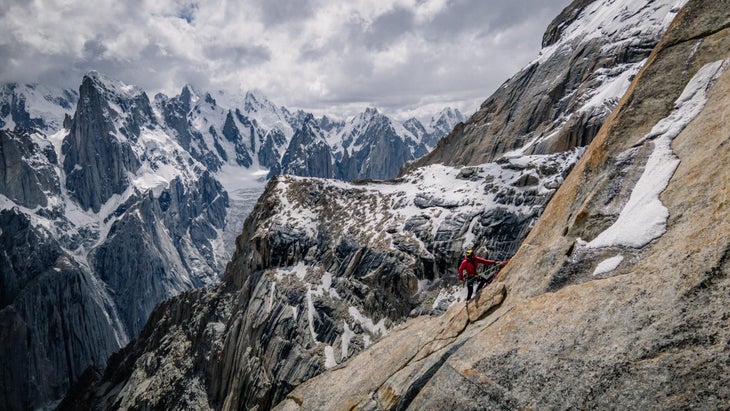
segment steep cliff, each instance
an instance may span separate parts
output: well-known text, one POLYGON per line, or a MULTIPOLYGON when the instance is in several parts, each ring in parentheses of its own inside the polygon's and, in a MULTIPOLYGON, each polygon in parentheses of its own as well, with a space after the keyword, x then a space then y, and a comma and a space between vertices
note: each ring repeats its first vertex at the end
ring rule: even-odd
POLYGON ((53 166, 57 164, 57 156, 51 145, 47 143, 42 146, 36 142, 41 139, 34 138, 32 131, 26 130, 20 131, 0 130, 0 192, 14 202, 27 208, 44 207, 48 205, 48 195, 60 195, 60 182, 53 166))
POLYGON ((84 210, 91 209, 95 212, 99 212, 100 208, 114 194, 121 195, 130 185, 128 173, 135 174, 141 165, 132 148, 132 144, 138 136, 143 125, 155 121, 146 95, 140 90, 127 91, 103 80, 94 74, 85 77, 80 89, 80 101, 69 134, 64 140, 62 151, 63 159, 63 169, 66 175, 66 186, 72 198, 79 202, 84 210))
POLYGON ((385 179, 394 177, 403 164, 426 154, 431 147, 463 118, 458 111, 446 109, 433 118, 428 126, 413 118, 402 124, 371 107, 347 120, 335 121, 326 116, 318 118, 301 110, 294 112, 274 104, 259 91, 250 91, 241 99, 223 92, 199 94, 190 86, 185 86, 179 95, 171 98, 160 94, 155 97, 154 107, 160 111, 162 120, 176 135, 181 145, 212 172, 220 172, 226 165, 254 170, 266 169, 269 177, 279 174, 289 174, 312 177, 333 178, 349 181, 364 179, 385 179))
POLYGON ((440 141, 429 154, 406 166, 400 174, 426 164, 471 165, 496 160, 502 156, 515 153, 538 154, 554 153, 585 146, 591 142, 603 122, 615 106, 661 36, 669 22, 686 0, 666 1, 597 1, 575 0, 551 23, 544 36, 542 50, 538 58, 507 81, 488 98, 471 118, 440 141))
POLYGON ((303 126, 295 132, 281 160, 282 167, 273 167, 269 173, 269 178, 279 174, 289 174, 308 177, 335 178, 334 163, 331 150, 326 141, 324 134, 312 115, 310 115, 305 118, 303 126))
MULTIPOLYGON (((219 182, 161 130, 144 92, 92 73, 83 80, 73 118, 64 110, 74 110, 65 98, 41 93, 43 87, 15 86, 7 99, 19 102, 4 118, 6 128, 0 131, 0 239, 2 243, 2 268, 0 272, 0 308, 4 324, 2 366, 3 391, 0 395, 0 409, 33 409, 59 399, 89 365, 102 366, 110 354, 127 344, 142 328, 154 306, 162 300, 194 287, 210 286, 217 281, 225 261, 217 249, 226 218, 227 196, 219 182)), ((64 92, 60 96, 75 96, 64 92)))
MULTIPOLYGON (((153 101, 139 88, 106 78, 102 73, 90 72, 83 80, 78 93, 37 85, 0 85, 0 211, 10 213, 27 222, 20 232, 9 226, 0 231, 7 264, 0 278, 3 311, 9 324, 7 342, 26 341, 7 351, 5 396, 0 396, 0 408, 34 408, 56 401, 88 365, 102 366, 108 356, 139 333, 158 302, 189 289, 215 285, 234 249, 235 237, 263 189, 267 168, 315 176, 340 177, 333 153, 338 134, 346 123, 325 118, 319 120, 302 111, 291 112, 270 102, 260 92, 249 92, 241 99, 231 98, 222 92, 198 94, 188 85, 176 97, 157 95, 153 101), (23 262, 37 251, 31 238, 43 238, 42 250, 69 263, 71 275, 39 276, 39 272, 55 270, 55 261, 44 261, 44 269, 23 262), (64 316, 34 314, 28 307, 44 309, 49 306, 75 307, 58 311, 64 316), (41 277, 52 287, 40 289, 36 282, 41 277)), ((379 135, 370 133, 361 145, 378 153, 379 135)), ((409 157, 397 156, 397 164, 377 164, 394 172, 409 157)), ((390 133, 386 139, 402 140, 403 136, 390 133)), ((439 124, 446 127, 452 117, 445 116, 439 124)), ((440 131, 423 127, 433 137, 440 131)), ((359 163, 345 161, 356 170, 359 163)), ((381 121, 396 124, 383 115, 381 121)), ((370 161, 367 154, 358 161, 370 161)), ((366 171, 353 177, 368 176, 366 171)))
POLYGON ((3 409, 14 410, 32 409, 42 404, 44 399, 61 398, 70 384, 90 364, 103 364, 109 355, 128 342, 123 326, 113 307, 113 301, 98 279, 93 276, 59 245, 48 231, 33 226, 28 216, 16 209, 0 211, 0 240, 5 251, 0 254, 0 280, 3 286, 0 298, 0 325, 3 331, 0 340, 0 377, 3 388, 0 392, 0 404, 3 409))
MULTIPOLYGON (((571 283, 570 268, 531 293, 530 285, 514 285, 516 258, 508 268, 511 275, 464 308, 464 295, 453 273, 454 262, 467 245, 495 259, 509 258, 542 213, 545 205, 583 152, 572 145, 540 152, 540 138, 526 139, 516 135, 509 143, 511 152, 467 168, 438 165, 417 168, 395 181, 348 184, 322 180, 282 177, 272 180, 237 240, 235 256, 227 268, 223 283, 212 293, 186 294, 156 311, 145 329, 154 330, 127 347, 97 381, 84 390, 77 386, 67 398, 64 408, 81 402, 92 408, 173 408, 181 405, 216 409, 269 408, 294 391, 283 405, 317 409, 359 405, 373 408, 402 401, 405 406, 416 399, 422 388, 468 341, 467 337, 477 335, 524 298, 544 295, 546 290, 557 290, 571 283), (305 381, 322 372, 327 388, 305 381), (365 363, 384 354, 371 375, 365 363), (445 316, 402 322, 423 313, 437 316, 446 312, 445 316)), ((570 33, 585 33, 597 19, 597 8, 604 7, 602 16, 638 29, 637 40, 645 39, 639 20, 646 21, 647 36, 656 42, 681 2, 595 2, 569 9, 560 39, 572 39, 570 33)), ((614 69, 590 93, 591 113, 607 114, 644 61, 614 69)), ((540 66, 551 65, 542 75, 549 79, 571 68, 562 51, 594 42, 593 36, 577 36, 575 41, 548 43, 540 66)), ((571 100, 575 89, 558 89, 550 98, 571 100)), ((540 101, 527 92, 516 99, 523 108, 540 101)), ((459 408, 472 392, 448 399, 459 408)), ((570 129, 570 122, 560 121, 553 125, 553 132, 570 129)), ((580 103, 562 114, 583 116, 580 103)), ((534 265, 524 275, 540 276, 542 268, 534 265)), ((622 181, 635 182, 639 177, 629 174, 622 181)), ((476 354, 489 352, 480 346, 473 349, 476 354)), ((624 196, 628 186, 613 190, 624 196)), ((423 403, 425 408, 438 408, 434 403, 423 403)), ((598 64, 606 56, 597 52, 598 64)), ((591 66, 590 57, 579 62, 591 66)), ((542 247, 555 245, 547 240, 542 247)))
POLYGON ((727 328, 730 248, 727 160, 730 156, 727 117, 730 86, 730 14, 725 1, 689 1, 568 178, 555 195, 520 249, 500 277, 509 292, 500 307, 479 320, 468 315, 473 307, 455 304, 443 318, 416 318, 343 365, 297 387, 277 409, 423 409, 448 408, 521 409, 525 408, 718 409, 726 407, 730 398, 730 333, 727 328))
MULTIPOLYGON (((331 139, 334 153, 339 173, 336 177, 343 180, 350 181, 365 179, 389 179, 395 177, 401 166, 407 162, 422 156, 429 150, 423 140, 433 139, 432 135, 436 134, 440 138, 446 134, 433 129, 430 133, 415 118, 409 121, 410 128, 400 125, 373 108, 368 108, 365 112, 347 121, 340 132, 331 139)), ((444 122, 453 126, 454 124, 445 119, 444 122)))
MULTIPOLYGON (((118 380, 103 379, 89 396, 92 405, 105 408, 149 406, 156 407, 177 407, 177 397, 195 398, 196 403, 226 408, 270 407, 303 381, 346 360, 385 335, 395 325, 412 315, 442 313, 450 304, 464 298, 450 271, 465 241, 474 236, 490 234, 489 246, 506 256, 514 251, 509 248, 535 218, 558 182, 554 173, 575 161, 560 154, 517 167, 510 163, 500 166, 459 170, 437 166, 425 168, 398 182, 357 185, 318 179, 276 177, 270 182, 237 241, 237 251, 215 296, 204 297, 211 305, 229 301, 225 316, 196 325, 208 305, 192 299, 195 320, 185 320, 176 326, 182 329, 218 329, 217 344, 210 344, 205 335, 174 332, 175 338, 159 332, 134 342, 114 366, 118 380), (166 379, 169 374, 156 368, 139 367, 139 356, 153 355, 149 350, 174 362, 184 358, 194 358, 179 371, 186 375, 204 375, 206 393, 198 387, 170 386, 155 383, 156 390, 139 391, 140 381, 166 379), (535 173, 533 186, 514 185, 535 173), (546 168, 552 170, 549 177, 538 177, 536 170, 546 168), (519 206, 509 202, 519 199, 519 206)), ((160 329, 167 327, 154 321, 170 316, 161 307, 146 327, 160 329)))

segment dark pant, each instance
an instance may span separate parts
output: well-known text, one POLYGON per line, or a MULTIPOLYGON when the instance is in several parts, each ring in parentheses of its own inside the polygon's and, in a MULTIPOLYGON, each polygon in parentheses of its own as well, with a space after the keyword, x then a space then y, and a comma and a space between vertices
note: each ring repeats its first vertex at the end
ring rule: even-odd
POLYGON ((467 291, 467 300, 470 300, 472 296, 472 292, 475 284, 476 288, 475 293, 484 287, 488 282, 481 277, 478 276, 467 279, 466 283, 467 291))

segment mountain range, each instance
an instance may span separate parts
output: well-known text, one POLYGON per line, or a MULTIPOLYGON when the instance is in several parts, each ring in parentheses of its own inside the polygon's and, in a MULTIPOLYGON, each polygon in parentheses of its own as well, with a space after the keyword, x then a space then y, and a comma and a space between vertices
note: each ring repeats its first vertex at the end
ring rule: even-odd
MULTIPOLYGON (((209 290, 197 289, 167 300, 154 311, 138 339, 110 358, 105 370, 88 368, 64 399, 60 409, 186 408, 191 409, 351 409, 720 408, 728 401, 728 254, 726 165, 728 144, 725 124, 730 15, 723 1, 575 0, 546 28, 541 55, 486 99, 477 113, 458 125, 423 159, 407 163, 394 180, 350 182, 283 175, 272 178, 236 240, 236 250, 220 284, 209 290), (453 270, 466 247, 497 260, 510 260, 492 284, 468 302, 453 270)), ((318 157, 322 131, 313 128, 300 139, 312 145, 302 152, 310 160, 318 157)), ((297 169, 309 170, 321 162, 300 161, 297 169)))
POLYGON ((233 250, 235 237, 269 177, 282 173, 353 180, 392 178, 403 163, 423 154, 450 122, 463 120, 458 110, 445 109, 427 127, 414 119, 407 121, 414 132, 372 108, 361 115, 341 122, 274 105, 260 92, 252 91, 239 98, 222 93, 198 93, 188 84, 175 98, 159 94, 151 99, 140 89, 92 72, 85 75, 77 92, 40 85, 6 84, 0 88, 0 230, 4 251, 0 257, 0 320, 7 331, 2 344, 2 408, 33 408, 60 397, 89 365, 103 366, 110 355, 138 336, 155 305, 185 290, 216 286, 233 250), (385 151, 393 156, 371 160, 385 151), (236 104, 226 109, 218 101, 236 104))
POLYGON ((730 401, 729 262, 728 189, 730 61, 730 10, 724 0, 574 0, 547 26, 540 55, 501 86, 469 119, 445 110, 427 126, 416 120, 396 122, 372 108, 345 121, 278 107, 255 90, 242 96, 199 92, 185 85, 178 96, 148 96, 144 91, 92 72, 83 78, 78 93, 39 85, 6 84, 0 91, 0 328, 0 407, 6 409, 343 409, 722 409, 730 401), (468 247, 489 259, 509 261, 501 271, 491 267, 482 273, 494 281, 468 302, 454 270, 468 247))

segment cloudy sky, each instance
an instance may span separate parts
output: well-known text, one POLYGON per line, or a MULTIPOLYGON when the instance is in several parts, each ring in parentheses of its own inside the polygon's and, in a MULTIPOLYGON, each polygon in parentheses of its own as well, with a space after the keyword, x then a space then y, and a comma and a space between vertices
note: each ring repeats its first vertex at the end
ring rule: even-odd
POLYGON ((186 82, 201 90, 223 90, 238 93, 257 88, 276 103, 291 108, 300 108, 320 114, 327 113, 345 117, 372 105, 398 117, 418 115, 449 105, 470 113, 503 82, 537 56, 545 27, 571 0, 242 0, 238 1, 114 0, 5 0, 0 3, 0 82, 44 83, 77 89, 84 73, 92 69, 129 84, 137 85, 150 93, 176 95, 186 82))

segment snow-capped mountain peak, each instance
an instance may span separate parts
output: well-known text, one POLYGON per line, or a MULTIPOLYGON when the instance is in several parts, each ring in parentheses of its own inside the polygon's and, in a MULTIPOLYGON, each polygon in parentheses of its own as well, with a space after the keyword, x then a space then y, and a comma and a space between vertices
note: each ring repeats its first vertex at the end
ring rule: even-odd
POLYGON ((544 41, 545 46, 541 51, 537 61, 544 62, 553 54, 568 48, 577 41, 586 42, 592 39, 601 38, 606 40, 606 47, 613 47, 625 43, 640 43, 637 37, 645 33, 661 33, 663 27, 667 27, 682 6, 687 3, 687 0, 676 0, 657 2, 639 2, 632 0, 603 0, 591 2, 586 5, 582 3, 575 4, 573 9, 567 8, 564 13, 572 13, 572 18, 556 20, 551 25, 544 41))
POLYGON ((62 128, 66 117, 72 115, 78 100, 78 93, 71 90, 37 84, 23 84, 11 83, 0 86, 0 129, 13 130, 17 127, 23 129, 33 128, 53 134, 62 128))
POLYGON ((182 89, 180 95, 180 100, 188 110, 196 104, 200 99, 199 95, 195 90, 193 86, 187 83, 182 89))
POLYGON ((244 107, 243 107, 246 112, 258 111, 263 109, 264 110, 276 111, 278 109, 267 97, 261 90, 257 89, 253 89, 247 91, 244 96, 244 107))
POLYGON ((432 132, 437 130, 442 131, 445 129, 451 130, 458 123, 464 121, 464 117, 462 113, 457 109, 450 107, 446 107, 433 117, 432 115, 429 125, 430 128, 429 131, 432 132))
POLYGON ((431 117, 428 124, 424 124, 416 118, 411 118, 402 123, 402 126, 413 136, 414 140, 421 143, 430 151, 442 137, 446 136, 454 127, 457 124, 464 121, 464 117, 458 109, 454 109, 450 107, 446 107, 436 114, 431 117))
POLYGON ((83 78, 82 83, 89 81, 101 90, 106 91, 120 98, 124 98, 133 99, 142 94, 145 94, 144 90, 136 86, 127 84, 119 80, 112 79, 94 70, 93 70, 86 73, 83 78))

